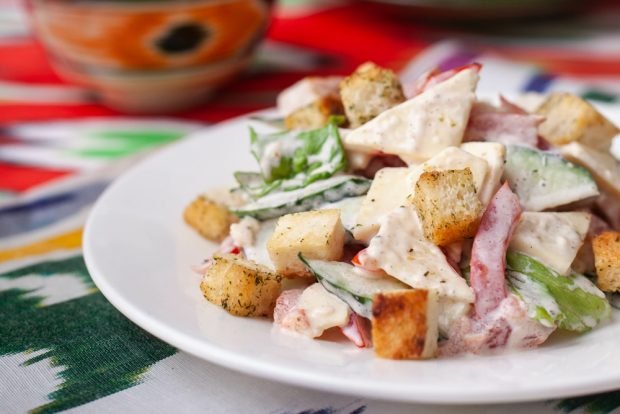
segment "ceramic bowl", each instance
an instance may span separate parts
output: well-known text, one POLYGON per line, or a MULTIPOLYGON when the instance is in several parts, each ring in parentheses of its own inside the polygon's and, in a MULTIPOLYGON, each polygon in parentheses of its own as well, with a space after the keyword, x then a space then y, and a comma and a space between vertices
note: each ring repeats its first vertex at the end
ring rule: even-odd
POLYGON ((269 2, 261 0, 121 0, 117 1, 71 0, 30 0, 29 6, 35 31, 48 53, 53 67, 63 79, 92 89, 105 104, 126 112, 154 113, 174 111, 193 106, 205 100, 219 86, 228 81, 246 67, 266 29, 269 13, 269 2))

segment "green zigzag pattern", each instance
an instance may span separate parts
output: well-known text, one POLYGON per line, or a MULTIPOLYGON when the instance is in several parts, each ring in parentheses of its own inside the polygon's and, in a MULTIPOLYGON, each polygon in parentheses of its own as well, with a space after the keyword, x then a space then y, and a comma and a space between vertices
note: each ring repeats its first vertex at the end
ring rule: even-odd
MULTIPOLYGON (((22 289, 11 289, 0 292, 0 339, 0 356, 19 353, 44 351, 25 363, 29 365, 50 357, 52 364, 63 368, 59 375, 62 381, 60 387, 49 395, 50 402, 31 411, 41 413, 52 413, 78 406, 129 388, 140 383, 143 375, 151 365, 175 353, 174 348, 158 340, 136 326, 115 310, 96 289, 89 276, 82 257, 78 256, 67 259, 43 262, 0 275, 0 277, 13 279, 34 274, 45 277, 52 277, 57 274, 71 274, 81 279, 93 292, 79 298, 47 306, 41 306, 44 297, 32 296, 34 292, 22 289)), ((567 413, 582 409, 587 412, 599 414, 609 413, 620 407, 620 391, 562 400, 556 403, 556 408, 567 413)))
POLYGON ((47 358, 51 359, 53 365, 63 367, 59 374, 62 381, 60 387, 49 395, 50 402, 33 410, 33 412, 52 413, 78 406, 131 387, 138 384, 150 366, 176 352, 174 348, 158 340, 136 326, 121 314, 97 291, 88 274, 82 256, 62 260, 44 262, 0 275, 5 278, 15 278, 35 274, 52 278, 56 274, 73 274, 92 288, 92 293, 75 299, 47 306, 41 306, 42 297, 32 295, 37 293, 22 289, 11 289, 0 292, 0 339, 0 355, 42 351, 42 353, 28 360, 25 364, 31 364, 47 358))

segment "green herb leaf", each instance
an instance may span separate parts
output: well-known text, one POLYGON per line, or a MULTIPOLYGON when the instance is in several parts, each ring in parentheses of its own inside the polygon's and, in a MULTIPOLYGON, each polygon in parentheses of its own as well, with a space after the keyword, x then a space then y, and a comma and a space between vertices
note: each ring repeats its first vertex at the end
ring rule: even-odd
POLYGON ((346 168, 346 157, 335 120, 325 127, 310 131, 289 131, 263 135, 258 134, 254 129, 250 128, 251 151, 260 166, 262 183, 258 180, 259 174, 239 172, 235 176, 241 188, 255 198, 263 196, 274 190, 289 191, 304 187, 313 182, 325 179, 346 168))

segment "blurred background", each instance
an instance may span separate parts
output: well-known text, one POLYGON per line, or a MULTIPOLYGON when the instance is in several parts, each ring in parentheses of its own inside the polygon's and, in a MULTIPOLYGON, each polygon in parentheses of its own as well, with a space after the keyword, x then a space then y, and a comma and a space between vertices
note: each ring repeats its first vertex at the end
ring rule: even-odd
POLYGON ((0 178, 0 201, 10 202, 20 195, 65 178, 89 174, 118 160, 141 156, 200 127, 274 105, 278 92, 307 75, 348 74, 360 64, 370 60, 397 71, 406 83, 432 67, 446 69, 476 60, 484 64, 479 91, 513 93, 564 90, 599 101, 615 102, 620 94, 620 2, 612 0, 284 0, 279 2, 257 0, 0 0, 0 178))

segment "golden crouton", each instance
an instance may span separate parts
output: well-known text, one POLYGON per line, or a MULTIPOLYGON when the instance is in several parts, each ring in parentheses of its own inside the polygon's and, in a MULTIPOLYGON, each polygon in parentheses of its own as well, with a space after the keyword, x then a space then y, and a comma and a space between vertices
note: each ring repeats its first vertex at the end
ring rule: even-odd
POLYGON ((386 110, 406 100, 399 79, 393 71, 378 66, 371 62, 367 62, 357 68, 353 74, 343 80, 340 85, 340 93, 345 112, 351 128, 355 128, 367 122, 386 110))
POLYGON ((375 354, 380 357, 391 359, 417 359, 432 358, 436 355, 438 336, 438 301, 436 292, 416 289, 378 293, 374 296, 372 311, 372 335, 375 354))
POLYGON ((463 239, 473 237, 476 233, 482 212, 482 206, 477 195, 471 170, 468 168, 461 170, 430 171, 422 173, 416 184, 415 192, 412 201, 423 224, 424 233, 427 239, 440 246, 444 246, 463 239))
POLYGON ((223 308, 230 313, 237 316, 266 316, 271 315, 281 288, 281 277, 266 267, 232 254, 215 255, 206 271, 200 286, 205 298, 211 302, 223 308))
POLYGON ((620 292, 620 232, 612 231, 606 231, 595 237, 592 242, 592 246, 594 254, 597 277, 597 283, 600 289, 606 292, 620 292))
POLYGON ((345 231, 340 218, 340 211, 336 209, 320 210, 285 215, 279 218, 274 231, 267 244, 267 249, 271 260, 277 271, 285 277, 303 277, 312 275, 298 258, 300 252, 306 258, 332 261, 341 259, 343 251, 345 231))
POLYGON ((308 105, 296 110, 285 117, 284 122, 287 129, 296 129, 307 130, 321 128, 327 124, 331 116, 344 114, 344 110, 339 96, 328 95, 323 97, 308 105))
POLYGON ((552 93, 537 111, 537 114, 544 116, 545 120, 539 127, 540 135, 554 145, 559 146, 578 141, 589 147, 604 151, 608 151, 614 136, 620 132, 618 128, 595 109, 590 103, 575 95, 568 93, 552 93))
POLYGON ((206 198, 203 196, 199 196, 190 204, 186 207, 183 214, 184 220, 204 237, 212 241, 221 242, 224 238, 228 236, 230 225, 238 221, 238 218, 229 211, 226 207, 206 198))

